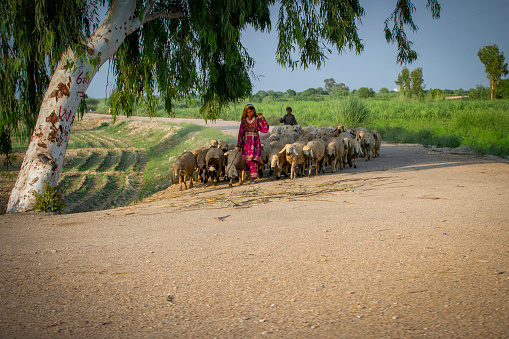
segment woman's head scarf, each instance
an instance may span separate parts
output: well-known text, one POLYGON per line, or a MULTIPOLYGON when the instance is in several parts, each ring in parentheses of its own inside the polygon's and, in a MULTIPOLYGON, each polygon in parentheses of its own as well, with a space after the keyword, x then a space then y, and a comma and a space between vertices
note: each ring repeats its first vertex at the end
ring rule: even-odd
POLYGON ((242 119, 243 118, 247 117, 247 109, 252 109, 254 111, 254 115, 256 118, 257 114, 255 108, 252 104, 247 104, 244 108, 242 115, 242 119))

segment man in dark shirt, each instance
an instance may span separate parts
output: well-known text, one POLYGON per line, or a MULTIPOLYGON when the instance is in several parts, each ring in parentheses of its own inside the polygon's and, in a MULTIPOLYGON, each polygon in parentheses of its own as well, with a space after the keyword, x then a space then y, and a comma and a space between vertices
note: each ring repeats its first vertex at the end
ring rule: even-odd
POLYGON ((280 124, 281 123, 284 123, 284 125, 297 125, 297 122, 295 116, 290 112, 292 112, 292 108, 291 107, 287 107, 286 110, 287 114, 279 119, 280 124))

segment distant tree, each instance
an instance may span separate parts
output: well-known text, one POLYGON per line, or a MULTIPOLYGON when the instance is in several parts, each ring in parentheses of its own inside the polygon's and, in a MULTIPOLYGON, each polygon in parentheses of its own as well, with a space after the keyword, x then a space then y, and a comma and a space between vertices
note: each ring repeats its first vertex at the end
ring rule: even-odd
POLYGON ((444 96, 444 92, 441 90, 437 88, 430 91, 431 93, 431 98, 434 99, 442 99, 444 96))
POLYGON ((423 90, 425 86, 423 83, 423 75, 422 68, 418 67, 411 72, 412 90, 413 94, 418 97, 421 98, 423 93, 423 90))
POLYGON ((360 98, 368 98, 372 95, 371 94, 370 90, 366 87, 362 87, 357 90, 357 96, 360 98))
POLYGON ((314 88, 308 88, 307 90, 303 91, 303 94, 306 95, 316 95, 318 93, 316 89, 314 88))
POLYGON ((478 84, 475 89, 471 89, 471 91, 469 95, 470 98, 475 99, 482 100, 486 100, 490 99, 490 89, 491 88, 487 87, 482 86, 484 85, 478 84))
POLYGON ((326 91, 330 94, 331 92, 337 85, 334 79, 332 78, 328 78, 330 79, 325 79, 324 82, 325 86, 324 84, 325 91, 326 91))
POLYGON ((341 98, 339 97, 344 97, 349 95, 349 91, 344 90, 339 88, 338 86, 331 91, 330 96, 336 99, 341 98))
POLYGON ((461 88, 460 88, 454 91, 455 96, 456 95, 461 96, 465 96, 469 94, 469 91, 467 91, 461 88))
POLYGON ((321 87, 317 87, 316 90, 318 95, 327 95, 330 94, 321 87))
POLYGON ((264 97, 268 96, 267 92, 262 90, 259 90, 256 94, 259 98, 263 99, 264 97))
POLYGON ((388 94, 390 92, 386 87, 382 87, 379 91, 378 93, 381 94, 388 94))
POLYGON ((348 92, 349 92, 349 87, 342 83, 337 84, 333 78, 329 78, 324 80, 325 85, 324 87, 325 91, 329 93, 330 95, 333 90, 338 89, 348 92))
POLYGON ((344 83, 341 83, 337 84, 336 88, 337 88, 344 91, 348 92, 350 91, 348 85, 347 87, 344 83))
POLYGON ((286 92, 286 93, 289 97, 293 97, 296 96, 296 91, 292 89, 288 89, 286 92))
POLYGON ((497 91, 497 97, 503 99, 509 99, 509 79, 503 79, 505 80, 501 80, 497 91))
POLYGON ((502 76, 506 76, 508 73, 508 64, 504 63, 505 59, 503 52, 500 52, 498 46, 495 44, 490 46, 485 46, 482 48, 480 48, 477 54, 481 62, 484 64, 487 77, 490 81, 491 89, 491 100, 494 100, 494 94, 500 82, 502 76))
POLYGON ((411 82, 410 78, 410 74, 408 68, 404 67, 400 73, 399 73, 396 81, 394 82, 399 86, 400 90, 400 93, 405 96, 407 95, 409 90, 410 90, 410 82, 411 82))

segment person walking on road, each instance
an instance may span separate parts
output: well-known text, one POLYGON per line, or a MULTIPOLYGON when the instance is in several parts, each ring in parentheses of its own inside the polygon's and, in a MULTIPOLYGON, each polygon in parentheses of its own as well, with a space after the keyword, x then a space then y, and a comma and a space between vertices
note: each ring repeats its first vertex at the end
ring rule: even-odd
POLYGON ((255 179, 258 177, 258 172, 261 162, 261 144, 258 132, 260 131, 264 133, 268 132, 269 126, 262 113, 257 113, 254 106, 252 104, 248 104, 244 108, 239 130, 237 147, 242 150, 242 156, 246 166, 246 168, 250 173, 250 183, 253 184, 255 179))

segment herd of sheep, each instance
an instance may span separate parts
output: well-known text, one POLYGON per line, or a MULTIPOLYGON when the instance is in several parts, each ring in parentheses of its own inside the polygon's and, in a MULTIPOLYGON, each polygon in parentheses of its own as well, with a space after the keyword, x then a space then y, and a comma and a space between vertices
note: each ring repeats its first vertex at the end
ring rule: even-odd
MULTIPOLYGON (((307 168, 308 176, 312 176, 313 170, 317 176, 321 170, 324 174, 326 166, 330 165, 333 173, 339 169, 343 170, 346 165, 356 168, 358 158, 362 156, 367 162, 372 157, 376 157, 380 155, 381 135, 376 131, 370 132, 363 128, 346 128, 340 123, 336 128, 309 126, 303 128, 299 125, 275 126, 270 133, 261 133, 260 137, 262 148, 262 167, 259 172, 262 178, 264 169, 269 170, 269 175, 274 175, 277 180, 283 175, 288 176, 292 179, 304 174, 307 168)), ((241 151, 233 144, 223 141, 212 140, 209 147, 199 147, 190 152, 184 152, 173 162, 172 184, 179 183, 181 191, 183 182, 186 190, 188 177, 192 188, 194 178, 206 184, 210 179, 215 184, 222 178, 228 180, 231 187, 234 179, 238 179, 240 185, 248 174, 244 166, 241 151)))

